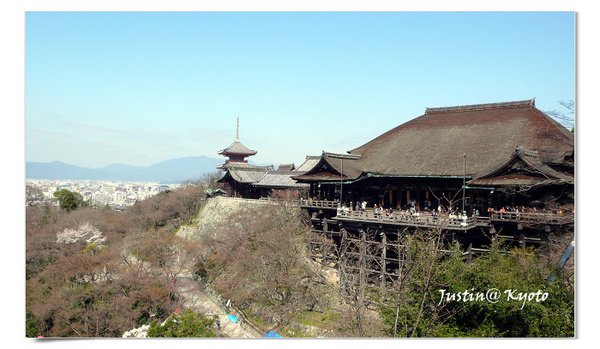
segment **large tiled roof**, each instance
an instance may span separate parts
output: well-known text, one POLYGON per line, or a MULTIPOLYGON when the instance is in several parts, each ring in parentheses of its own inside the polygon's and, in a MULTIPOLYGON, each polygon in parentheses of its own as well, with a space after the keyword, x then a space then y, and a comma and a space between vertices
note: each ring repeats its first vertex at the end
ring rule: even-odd
POLYGON ((424 114, 389 131, 350 152, 362 156, 353 165, 357 171, 379 175, 404 176, 463 176, 463 153, 466 154, 466 172, 469 177, 502 161, 510 159, 516 147, 520 146, 538 152, 540 161, 547 163, 559 163, 574 151, 574 141, 573 134, 555 121, 536 108, 534 100, 440 108, 428 108, 424 114))

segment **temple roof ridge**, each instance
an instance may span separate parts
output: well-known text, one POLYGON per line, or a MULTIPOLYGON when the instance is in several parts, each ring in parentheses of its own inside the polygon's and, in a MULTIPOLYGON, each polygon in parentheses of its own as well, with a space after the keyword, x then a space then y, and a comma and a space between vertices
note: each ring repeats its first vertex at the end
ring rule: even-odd
POLYGON ((457 106, 426 108, 425 114, 436 114, 450 112, 458 112, 477 111, 495 109, 514 108, 535 107, 535 98, 531 98, 533 99, 516 101, 493 103, 477 104, 467 105, 461 105, 457 106))

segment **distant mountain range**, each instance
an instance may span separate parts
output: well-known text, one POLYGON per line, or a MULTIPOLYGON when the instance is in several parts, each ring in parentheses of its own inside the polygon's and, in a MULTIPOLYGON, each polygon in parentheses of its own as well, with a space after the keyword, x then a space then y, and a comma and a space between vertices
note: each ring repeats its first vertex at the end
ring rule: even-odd
POLYGON ((77 166, 57 161, 47 163, 33 162, 26 162, 26 179, 32 179, 97 180, 132 181, 141 181, 165 183, 176 183, 188 180, 198 179, 202 174, 216 172, 216 167, 224 162, 224 159, 220 159, 203 156, 187 157, 163 161, 149 166, 134 166, 122 164, 115 164, 100 168, 89 168, 77 166))

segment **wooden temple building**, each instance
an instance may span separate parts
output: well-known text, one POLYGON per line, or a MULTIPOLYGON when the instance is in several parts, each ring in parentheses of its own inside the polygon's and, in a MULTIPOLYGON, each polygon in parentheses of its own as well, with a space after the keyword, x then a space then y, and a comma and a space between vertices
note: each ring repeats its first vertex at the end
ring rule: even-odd
POLYGON ((216 168, 224 172, 218 181, 221 185, 227 196, 254 199, 262 198, 271 196, 274 191, 283 190, 293 190, 304 191, 308 189, 309 184, 299 183, 291 177, 302 174, 307 170, 305 170, 309 157, 297 170, 294 164, 281 164, 276 171, 273 166, 258 166, 249 164, 246 158, 257 154, 257 151, 248 148, 240 142, 239 135, 239 118, 237 119, 236 140, 229 146, 217 153, 228 158, 225 163, 216 168))
POLYGON ((220 181, 230 196, 259 199, 277 189, 304 188, 305 194, 298 204, 309 214, 312 226, 311 255, 318 260, 332 259, 348 276, 357 270, 361 285, 393 281, 403 257, 401 251, 404 237, 422 230, 441 232, 445 243, 460 245, 467 255, 484 252, 492 240, 501 239, 516 246, 542 245, 554 234, 572 233, 574 229, 574 163, 575 153, 573 133, 538 109, 533 100, 434 108, 427 108, 423 114, 390 130, 358 147, 341 154, 323 151, 321 155, 308 157, 300 167, 280 166, 280 170, 249 165, 244 158, 257 154, 237 141, 219 153, 229 158, 221 168, 225 173, 220 181))
POLYGON ((538 208, 573 208, 574 164, 574 136, 571 132, 536 108, 535 100, 438 108, 427 108, 423 115, 411 120, 344 154, 323 152, 319 163, 306 173, 293 178, 310 185, 309 196, 315 200, 339 201, 343 205, 354 208, 356 203, 366 201, 369 207, 376 206, 402 210, 414 206, 424 210, 437 209, 440 205, 447 210, 463 211, 463 189, 464 191, 464 210, 470 214, 487 215, 488 209, 499 209, 504 206, 538 208))
POLYGON ((574 232, 574 134, 536 108, 533 100, 425 109, 424 114, 398 126, 345 154, 337 154, 324 151, 315 165, 304 173, 291 178, 309 185, 308 198, 301 200, 300 205, 309 213, 313 229, 310 252, 316 260, 334 262, 347 278, 341 281, 343 287, 385 285, 398 277, 398 268, 403 262, 402 244, 405 236, 423 231, 439 231, 447 245, 459 244, 467 256, 485 252, 493 239, 500 239, 513 246, 544 245, 552 234, 568 234, 574 232))
POLYGON ((533 100, 426 109, 424 114, 403 124, 344 154, 323 152, 317 164, 303 174, 292 177, 299 182, 310 185, 308 197, 300 205, 310 213, 313 230, 333 238, 339 246, 344 241, 370 240, 380 243, 397 240, 404 233, 421 229, 442 229, 447 242, 456 242, 469 251, 485 250, 492 239, 500 238, 519 246, 538 245, 546 241, 550 233, 573 232, 574 223, 574 134, 536 108, 533 100))

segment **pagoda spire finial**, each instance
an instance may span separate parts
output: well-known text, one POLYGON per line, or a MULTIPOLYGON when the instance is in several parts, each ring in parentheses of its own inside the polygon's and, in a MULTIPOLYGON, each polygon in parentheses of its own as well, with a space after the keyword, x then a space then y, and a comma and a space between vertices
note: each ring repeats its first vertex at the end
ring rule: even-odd
POLYGON ((239 115, 237 118, 236 136, 236 140, 240 141, 239 140, 239 115))

